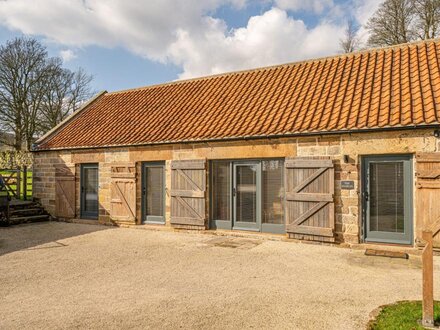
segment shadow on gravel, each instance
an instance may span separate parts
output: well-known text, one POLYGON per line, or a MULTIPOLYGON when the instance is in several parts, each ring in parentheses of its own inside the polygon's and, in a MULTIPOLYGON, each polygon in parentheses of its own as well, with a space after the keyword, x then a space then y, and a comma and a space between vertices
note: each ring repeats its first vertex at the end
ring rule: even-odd
POLYGON ((110 230, 114 227, 99 225, 80 224, 57 222, 42 222, 38 223, 23 224, 9 227, 0 227, 0 256, 13 252, 26 249, 37 249, 62 248, 66 246, 64 242, 59 242, 59 240, 91 233, 104 230, 110 230))

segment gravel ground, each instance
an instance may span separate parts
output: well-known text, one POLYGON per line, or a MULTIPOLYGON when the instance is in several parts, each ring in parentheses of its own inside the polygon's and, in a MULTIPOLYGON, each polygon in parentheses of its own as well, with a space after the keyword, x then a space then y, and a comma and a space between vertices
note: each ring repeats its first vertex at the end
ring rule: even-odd
MULTIPOLYGON (((89 225, 49 222, 0 229, 0 329, 108 328, 213 329, 269 328, 284 329, 364 329, 371 311, 380 305, 406 299, 421 299, 421 270, 414 261, 363 256, 361 251, 325 246, 256 239, 221 237, 209 235, 117 228, 89 225)), ((436 257, 435 272, 440 271, 440 260, 436 257)), ((440 299, 438 289, 435 298, 440 299)))

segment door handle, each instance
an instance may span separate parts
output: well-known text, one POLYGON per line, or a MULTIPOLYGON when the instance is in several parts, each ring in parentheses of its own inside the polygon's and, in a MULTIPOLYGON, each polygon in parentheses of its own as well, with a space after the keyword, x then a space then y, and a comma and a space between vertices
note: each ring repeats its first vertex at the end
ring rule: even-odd
POLYGON ((232 191, 233 193, 233 197, 237 196, 236 195, 236 188, 234 187, 232 191))
POLYGON ((365 201, 369 201, 369 194, 366 190, 364 193, 364 197, 365 201))

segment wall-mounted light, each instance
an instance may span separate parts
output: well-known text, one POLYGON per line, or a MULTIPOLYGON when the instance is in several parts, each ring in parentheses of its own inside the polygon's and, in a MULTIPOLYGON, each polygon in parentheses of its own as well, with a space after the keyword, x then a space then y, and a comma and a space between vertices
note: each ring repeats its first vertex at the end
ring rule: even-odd
POLYGON ((436 129, 435 131, 434 129, 434 137, 439 138, 440 136, 440 129, 436 129))
POLYGON ((343 155, 344 164, 345 163, 349 163, 349 159, 350 161, 349 155, 343 155))

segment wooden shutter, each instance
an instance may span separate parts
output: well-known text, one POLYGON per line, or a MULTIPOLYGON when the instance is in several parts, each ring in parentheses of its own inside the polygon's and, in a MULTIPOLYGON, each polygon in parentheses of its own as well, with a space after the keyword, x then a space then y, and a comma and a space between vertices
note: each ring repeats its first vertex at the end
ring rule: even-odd
POLYGON ((74 218, 75 216, 75 166, 60 165, 56 165, 55 168, 55 217, 62 218, 74 218))
POLYGON ((111 167, 111 182, 110 193, 111 197, 110 204, 111 204, 110 211, 110 219, 119 222, 136 223, 136 168, 134 163, 125 163, 123 164, 113 164, 111 167))
POLYGON ((171 189, 170 193, 171 199, 171 218, 170 220, 172 224, 184 225, 205 226, 206 218, 205 210, 206 196, 206 164, 205 160, 184 160, 180 161, 171 161, 171 189))
POLYGON ((287 159, 285 163, 286 193, 286 230, 291 238, 334 242, 334 171, 332 159, 309 159, 295 158, 293 159, 287 159))
MULTIPOLYGON (((416 241, 420 244, 422 241, 422 230, 428 227, 440 218, 440 153, 418 153, 416 156, 416 212, 416 241)), ((440 247, 440 234, 437 234, 433 243, 435 247, 440 247)))

